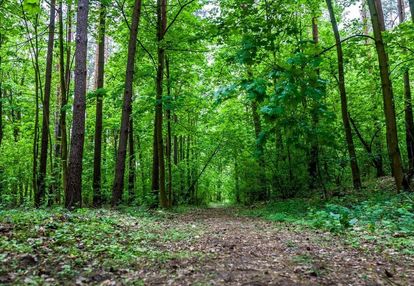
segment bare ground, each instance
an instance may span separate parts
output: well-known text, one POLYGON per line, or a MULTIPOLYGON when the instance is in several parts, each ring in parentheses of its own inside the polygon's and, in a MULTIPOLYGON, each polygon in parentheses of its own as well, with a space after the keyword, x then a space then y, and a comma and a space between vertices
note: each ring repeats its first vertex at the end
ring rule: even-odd
POLYGON ((287 225, 275 224, 258 219, 236 216, 231 209, 209 209, 191 213, 177 217, 174 221, 180 224, 190 224, 195 228, 201 228, 204 232, 199 238, 194 240, 191 244, 179 242, 167 247, 191 251, 195 251, 204 254, 197 258, 174 260, 145 271, 141 271, 140 276, 146 284, 151 285, 301 285, 414 285, 414 258, 387 254, 387 251, 379 254, 369 250, 356 249, 346 245, 342 239, 323 232, 298 230, 287 225))
MULTIPOLYGON (((233 209, 202 209, 189 212, 185 214, 170 214, 156 222, 160 233, 187 233, 186 239, 158 239, 140 242, 160 254, 175 253, 166 260, 161 257, 143 258, 124 266, 106 268, 97 264, 93 264, 94 273, 88 273, 80 268, 75 278, 68 280, 63 280, 57 276, 58 262, 54 263, 53 253, 43 254, 39 251, 31 255, 17 256, 12 253, 6 254, 6 260, 0 262, 1 272, 6 275, 0 280, 0 284, 27 285, 29 275, 42 277, 40 285, 189 285, 414 285, 414 257, 394 253, 387 248, 380 252, 374 242, 364 244, 364 249, 352 247, 341 237, 320 231, 302 229, 286 224, 274 223, 255 218, 251 218, 237 215, 237 211, 233 209), (19 270, 12 275, 7 269, 12 269, 16 272, 16 266, 19 270)), ((119 226, 117 232, 132 233, 141 227, 138 218, 134 219, 127 217, 128 223, 119 226)), ((11 229, 3 226, 3 235, 7 234, 13 237, 11 229)), ((51 243, 51 237, 44 241, 44 249, 51 243)), ((116 240, 116 232, 109 236, 116 240)), ((155 231, 142 229, 144 233, 155 231)), ((69 256, 65 259, 76 259, 69 256)))

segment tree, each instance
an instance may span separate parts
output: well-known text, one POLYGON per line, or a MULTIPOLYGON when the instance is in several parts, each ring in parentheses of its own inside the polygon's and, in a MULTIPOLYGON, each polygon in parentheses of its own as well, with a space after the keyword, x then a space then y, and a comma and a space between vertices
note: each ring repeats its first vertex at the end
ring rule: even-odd
MULTIPOLYGON (((412 107, 412 101, 410 81, 409 69, 406 69, 403 74, 404 90, 404 94, 405 106, 404 110, 405 114, 406 143, 408 162, 408 172, 409 176, 414 175, 414 119, 412 107)), ((398 8, 398 13, 400 24, 402 24, 405 20, 405 6, 403 0, 397 0, 398 8)))
POLYGON ((62 170, 62 186, 65 193, 67 189, 68 167, 68 140, 67 131, 66 114, 70 85, 70 78, 71 74, 70 70, 71 62, 71 52, 72 28, 71 1, 67 7, 67 18, 68 18, 66 46, 66 63, 65 60, 64 33, 63 8, 63 0, 60 0, 59 7, 59 63, 60 85, 61 98, 59 119, 60 139, 60 155, 62 170))
POLYGON ((86 67, 87 53, 87 31, 88 23, 89 1, 85 0, 78 0, 76 36, 75 66, 73 118, 71 144, 69 160, 68 175, 65 203, 65 207, 70 209, 82 206, 82 165, 85 131, 86 90, 87 71, 86 67))
MULTIPOLYGON (((316 135, 315 137, 311 139, 310 158, 308 168, 310 179, 310 183, 309 188, 313 189, 317 186, 318 178, 318 172, 319 152, 318 139, 316 135)), ((319 43, 319 34, 318 19, 315 15, 312 19, 312 38, 315 45, 317 47, 319 43)), ((317 129, 319 120, 317 112, 319 107, 318 104, 314 104, 311 113, 313 125, 313 129, 317 129)), ((317 73, 320 74, 320 72, 318 69, 317 73)))
POLYGON ((336 45, 338 61, 338 79, 339 91, 341 99, 341 109, 342 117, 346 140, 349 156, 351 167, 353 181, 353 185, 355 189, 361 189, 361 184, 360 173, 357 161, 355 149, 349 117, 347 98, 345 83, 344 60, 341 40, 332 4, 332 0, 326 0, 330 16, 332 27, 334 33, 336 45))
POLYGON ((390 73, 388 59, 388 55, 385 49, 385 44, 383 40, 382 33, 384 31, 383 18, 380 17, 382 14, 376 4, 375 0, 368 0, 369 7, 374 35, 376 48, 378 57, 380 74, 382 86, 385 119, 387 132, 386 132, 388 151, 391 163, 392 173, 395 179, 397 190, 401 190, 403 186, 404 176, 401 157, 398 142, 397 126, 395 113, 394 98, 392 83, 390 79, 390 73))
POLYGON ((165 189, 165 164, 164 155, 163 132, 163 105, 162 101, 163 97, 163 83, 165 59, 165 49, 163 46, 163 41, 167 27, 167 0, 157 0, 157 55, 158 59, 156 83, 156 99, 154 133, 154 153, 153 172, 153 180, 157 180, 158 183, 153 181, 153 190, 156 194, 159 187, 159 199, 161 207, 168 207, 168 200, 165 189))
POLYGON ((93 183, 93 204, 96 206, 100 206, 102 202, 101 179, 102 144, 103 113, 104 79, 105 51, 105 41, 106 7, 103 0, 100 2, 99 17, 98 40, 96 78, 95 90, 96 96, 96 109, 95 132, 94 160, 93 183))
MULTIPOLYGON (((2 61, 2 57, 0 53, 0 148, 3 138, 3 97, 3 93, 2 84, 3 80, 2 61)), ((1 51, 3 41, 3 37, 1 33, 0 34, 0 49, 1 51)))
POLYGON ((408 0, 409 4, 410 11, 413 23, 414 21, 414 0, 408 0))
POLYGON ((134 9, 133 7, 132 23, 130 29, 130 35, 128 47, 128 55, 127 59, 123 105, 118 149, 116 161, 115 177, 112 192, 112 205, 114 206, 118 205, 121 200, 123 191, 124 183, 125 165, 128 133, 131 113, 132 113, 132 104, 133 86, 135 63, 136 47, 137 43, 138 31, 141 13, 141 0, 135 0, 134 9))
POLYGON ((55 18, 56 2, 55 0, 51 0, 50 5, 50 11, 49 34, 47 53, 46 65, 45 82, 45 88, 43 102, 42 134, 41 135, 41 148, 40 157, 39 172, 37 186, 37 190, 35 194, 35 204, 38 208, 44 200, 46 189, 46 182, 45 182, 47 171, 47 164, 48 148, 50 132, 49 128, 50 118, 50 100, 52 80, 53 51, 54 47, 55 18))
POLYGON ((133 118, 132 116, 130 117, 129 128, 128 140, 129 152, 129 168, 128 179, 128 183, 129 203, 133 202, 136 196, 135 195, 135 170, 136 164, 135 157, 134 136, 134 132, 133 130, 134 126, 133 122, 133 118))

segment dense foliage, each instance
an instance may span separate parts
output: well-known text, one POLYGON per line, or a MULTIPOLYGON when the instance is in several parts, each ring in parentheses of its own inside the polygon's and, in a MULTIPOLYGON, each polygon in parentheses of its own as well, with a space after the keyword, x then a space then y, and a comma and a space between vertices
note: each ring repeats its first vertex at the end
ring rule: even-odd
POLYGON ((413 167, 412 113, 409 76, 412 60, 413 24, 409 17, 409 5, 403 1, 371 1, 315 1, 173 1, 54 1, 0 1, 0 124, 0 202, 3 206, 60 204, 65 201, 68 207, 123 203, 165 207, 186 203, 232 202, 245 203, 321 193, 327 198, 351 187, 359 189, 362 182, 393 173, 398 189, 408 189, 413 167), (86 3, 90 10, 88 16, 75 12, 86 3), (86 83, 87 93, 81 88, 86 83), (400 14, 400 21, 393 21, 400 14))

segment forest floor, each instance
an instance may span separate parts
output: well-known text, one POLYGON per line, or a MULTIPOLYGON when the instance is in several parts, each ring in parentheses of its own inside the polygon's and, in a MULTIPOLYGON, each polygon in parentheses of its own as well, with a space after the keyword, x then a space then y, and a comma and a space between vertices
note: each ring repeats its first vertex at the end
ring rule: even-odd
POLYGON ((211 285, 414 285, 414 257, 389 250, 377 252, 374 241, 357 248, 352 246, 339 236, 286 223, 277 223, 240 215, 237 209, 212 208, 208 209, 193 209, 182 213, 160 212, 151 215, 103 210, 80 210, 74 213, 69 213, 62 210, 24 212, 17 210, 0 212, 0 284, 52 285, 211 285))

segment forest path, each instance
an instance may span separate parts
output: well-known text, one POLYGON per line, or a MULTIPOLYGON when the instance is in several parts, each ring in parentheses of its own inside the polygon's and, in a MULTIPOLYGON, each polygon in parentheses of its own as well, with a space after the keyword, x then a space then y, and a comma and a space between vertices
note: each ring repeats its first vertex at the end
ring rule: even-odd
POLYGON ((342 238, 323 232, 297 229, 288 225, 269 222, 260 219, 238 216, 234 209, 213 209, 197 210, 174 217, 168 227, 187 227, 200 232, 189 241, 170 242, 160 247, 199 254, 188 258, 170 260, 151 267, 140 275, 145 284, 152 285, 295 285, 414 285, 414 261, 412 257, 401 257, 383 252, 379 254, 367 249, 363 252, 345 244, 342 238))

